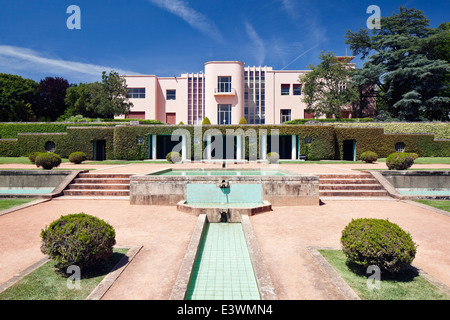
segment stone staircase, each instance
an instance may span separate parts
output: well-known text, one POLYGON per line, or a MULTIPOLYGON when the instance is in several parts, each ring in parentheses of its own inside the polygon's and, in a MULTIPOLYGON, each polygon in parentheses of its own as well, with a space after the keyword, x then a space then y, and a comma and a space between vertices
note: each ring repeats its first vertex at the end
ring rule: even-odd
POLYGON ((387 197, 388 193, 378 181, 369 173, 364 173, 360 174, 319 174, 319 196, 322 197, 387 197))
POLYGON ((90 196, 95 197, 97 196, 102 197, 106 196, 111 197, 129 197, 130 179, 131 174, 117 174, 85 173, 80 173, 67 187, 63 192, 65 196, 79 196, 88 197, 90 196))

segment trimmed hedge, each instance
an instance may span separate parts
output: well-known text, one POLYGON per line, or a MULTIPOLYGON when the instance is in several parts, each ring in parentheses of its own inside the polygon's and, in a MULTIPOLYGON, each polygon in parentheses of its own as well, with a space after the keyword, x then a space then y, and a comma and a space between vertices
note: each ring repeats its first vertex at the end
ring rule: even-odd
POLYGON ((199 159, 206 146, 206 142, 203 138, 206 131, 210 134, 225 134, 229 131, 246 135, 244 155, 246 159, 254 159, 256 155, 250 154, 253 150, 257 150, 256 157, 260 158, 259 151, 260 130, 266 130, 269 143, 272 130, 277 130, 280 136, 297 135, 299 139, 299 153, 307 155, 309 160, 320 159, 343 159, 343 145, 345 140, 356 140, 356 156, 359 160, 362 153, 368 150, 375 152, 379 157, 386 157, 395 151, 395 143, 404 142, 406 146, 405 152, 416 153, 421 157, 450 157, 450 140, 435 140, 433 134, 386 134, 382 128, 373 127, 367 128, 356 126, 320 125, 231 125, 227 126, 213 125, 203 126, 181 125, 172 126, 168 125, 120 125, 108 123, 92 123, 77 125, 65 123, 26 124, 8 123, 0 125, 3 129, 7 128, 9 137, 16 135, 17 139, 0 139, 0 156, 28 156, 32 151, 45 152, 45 143, 52 140, 56 146, 55 152, 64 158, 68 158, 70 154, 76 151, 84 152, 89 160, 93 160, 93 144, 95 140, 106 140, 106 159, 138 160, 149 158, 149 135, 170 135, 176 130, 188 132, 191 137, 190 145, 191 159, 199 159), (201 129, 201 137, 198 144, 194 144, 194 133, 201 129), (141 143, 137 143, 138 138, 142 138, 141 143), (51 130, 59 132, 42 132, 51 130), (249 139, 249 135, 255 138, 249 139))
POLYGON ((414 153, 397 152, 388 156, 386 160, 386 165, 388 166, 389 170, 406 170, 411 167, 414 163, 414 160, 416 160, 418 156, 414 153))
POLYGON ((79 164, 86 160, 87 156, 84 152, 74 152, 69 155, 69 161, 76 164, 79 164))
POLYGON ((41 230, 41 252, 48 255, 56 262, 56 268, 63 269, 76 264, 81 269, 91 267, 102 262, 112 255, 115 242, 115 231, 113 227, 106 222, 96 217, 81 213, 62 216, 41 230))
POLYGON ((398 272, 410 266, 416 254, 417 246, 413 241, 411 235, 402 229, 397 224, 392 223, 387 220, 361 218, 363 219, 354 219, 342 230, 341 242, 343 250, 349 261, 366 268, 372 265, 378 266, 382 271, 393 272, 398 272))
POLYGON ((377 161, 378 157, 378 155, 374 152, 370 151, 366 151, 362 153, 360 157, 361 160, 367 163, 372 163, 377 161))
POLYGON ((62 160, 60 156, 58 154, 50 152, 42 152, 44 153, 39 153, 36 155, 34 163, 35 163, 37 167, 41 167, 46 170, 50 170, 54 168, 55 167, 57 167, 61 164, 62 160))

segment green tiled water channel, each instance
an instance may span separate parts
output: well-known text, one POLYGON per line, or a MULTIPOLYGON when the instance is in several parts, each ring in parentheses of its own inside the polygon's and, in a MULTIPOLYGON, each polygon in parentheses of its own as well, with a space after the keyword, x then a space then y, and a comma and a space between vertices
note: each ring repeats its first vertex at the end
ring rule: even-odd
POLYGON ((243 229, 241 223, 206 223, 203 235, 202 240, 198 249, 198 254, 194 266, 186 298, 189 300, 259 300, 260 296, 249 252, 247 246, 243 229))

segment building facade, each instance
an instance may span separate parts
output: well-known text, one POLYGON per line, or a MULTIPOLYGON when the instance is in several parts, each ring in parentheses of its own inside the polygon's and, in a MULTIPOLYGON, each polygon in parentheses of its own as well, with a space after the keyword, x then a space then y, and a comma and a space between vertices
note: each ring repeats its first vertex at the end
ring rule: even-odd
POLYGON ((310 118, 313 116, 306 113, 306 105, 301 99, 302 87, 299 81, 299 76, 308 72, 296 70, 274 70, 270 67, 250 67, 239 61, 213 61, 205 63, 203 72, 183 74, 179 77, 158 77, 154 75, 124 75, 133 107, 126 117, 136 119, 149 119, 158 120, 170 124, 182 123, 192 125, 200 124, 206 116, 212 124, 238 124, 241 118, 245 118, 248 124, 280 124, 292 119, 310 118))

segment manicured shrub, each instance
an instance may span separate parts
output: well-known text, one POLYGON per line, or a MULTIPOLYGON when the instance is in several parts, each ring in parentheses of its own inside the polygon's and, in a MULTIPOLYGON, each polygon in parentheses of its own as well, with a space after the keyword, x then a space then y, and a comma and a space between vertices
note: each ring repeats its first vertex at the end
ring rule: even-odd
POLYGON ((378 155, 374 152, 370 151, 366 151, 362 153, 360 157, 361 160, 367 163, 372 163, 377 161, 378 157, 378 155))
POLYGON ((171 152, 167 154, 166 159, 168 161, 172 163, 177 163, 181 161, 181 157, 180 153, 176 152, 171 152))
POLYGON ((279 154, 275 152, 272 152, 267 154, 267 159, 270 163, 274 164, 272 163, 276 163, 278 162, 280 157, 279 154))
POLYGON ((202 122, 202 125, 210 125, 211 123, 208 117, 205 117, 202 122))
POLYGON ((74 152, 69 155, 69 161, 76 164, 80 164, 81 163, 87 159, 87 157, 86 153, 82 152, 74 152))
POLYGON ((247 124, 247 119, 246 121, 245 117, 242 117, 239 122, 239 124, 247 124))
POLYGON ((50 256, 56 262, 56 267, 62 270, 71 265, 77 265, 80 269, 92 267, 103 261, 112 255, 115 242, 115 230, 110 224, 96 217, 81 213, 62 216, 41 230, 41 252, 50 256))
POLYGON ((386 165, 388 166, 389 170, 406 170, 411 167, 414 163, 414 162, 418 157, 418 155, 414 153, 396 152, 397 153, 393 153, 386 158, 386 165))
POLYGON ((49 152, 47 153, 40 153, 35 159, 35 163, 37 167, 41 167, 46 170, 50 170, 55 167, 58 167, 61 163, 62 159, 59 155, 54 153, 49 152))
POLYGON ((31 153, 28 157, 31 163, 35 164, 35 160, 37 156, 41 154, 40 152, 34 152, 32 153, 31 153))
POLYGON ((375 265, 379 267, 381 271, 385 271, 393 273, 398 272, 408 267, 412 262, 415 257, 417 245, 413 241, 411 235, 402 229, 396 224, 392 223, 387 220, 361 218, 363 219, 354 219, 346 226, 342 232, 341 242, 343 250, 349 261, 358 265, 366 268, 371 265, 375 265))

